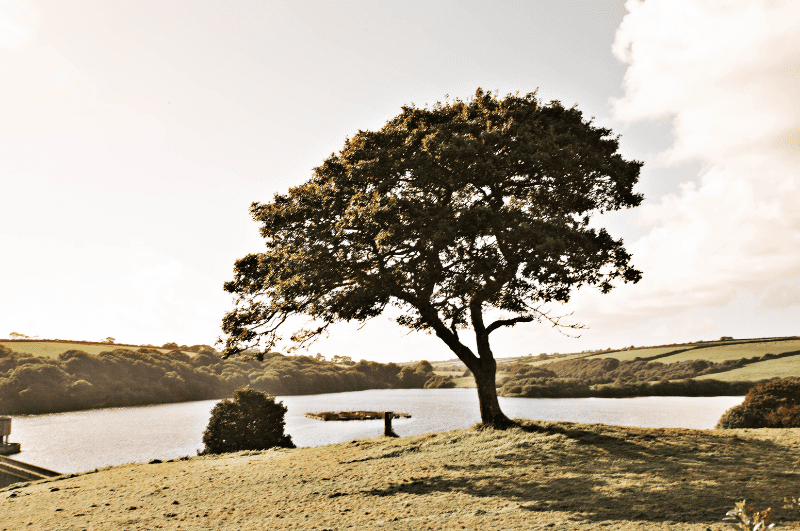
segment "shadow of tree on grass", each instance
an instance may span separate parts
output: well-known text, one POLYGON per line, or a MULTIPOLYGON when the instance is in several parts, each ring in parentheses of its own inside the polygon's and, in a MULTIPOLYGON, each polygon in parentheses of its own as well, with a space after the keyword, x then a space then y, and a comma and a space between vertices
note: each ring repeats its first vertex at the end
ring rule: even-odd
POLYGON ((586 429, 564 423, 556 425, 524 425, 522 431, 560 438, 567 442, 558 450, 542 453, 534 446, 507 449, 472 459, 470 463, 440 463, 441 474, 432 474, 423 479, 392 484, 385 488, 362 491, 367 496, 390 496, 401 494, 423 495, 458 492, 480 498, 493 497, 515 502, 525 511, 562 511, 575 513, 586 521, 626 520, 631 521, 703 523, 718 522, 737 500, 748 499, 760 510, 770 506, 776 511, 773 521, 796 520, 796 515, 781 509, 783 497, 798 492, 800 475, 797 470, 798 454, 769 440, 745 440, 733 435, 690 430, 661 430, 599 426, 586 429))

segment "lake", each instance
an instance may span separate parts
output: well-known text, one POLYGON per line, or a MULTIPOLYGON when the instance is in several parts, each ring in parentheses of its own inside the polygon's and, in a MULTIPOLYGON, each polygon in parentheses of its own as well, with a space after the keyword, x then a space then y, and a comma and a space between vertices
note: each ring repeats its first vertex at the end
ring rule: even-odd
MULTIPOLYGON (((10 457, 64 473, 80 472, 131 462, 145 462, 156 458, 164 460, 195 454, 202 446, 202 434, 216 400, 194 402, 13 417, 10 441, 22 443, 22 453, 10 457)), ((393 430, 401 436, 468 428, 480 420, 477 396, 475 389, 375 390, 345 393, 278 397, 287 407, 286 430, 297 446, 315 446, 378 436, 383 434, 383 420, 330 422, 306 418, 305 412, 360 410, 393 411, 411 414, 411 418, 394 419, 393 430)), ((508 417, 649 427, 711 429, 727 409, 742 402, 741 397, 646 397, 623 399, 550 399, 500 398, 501 406, 508 417)))

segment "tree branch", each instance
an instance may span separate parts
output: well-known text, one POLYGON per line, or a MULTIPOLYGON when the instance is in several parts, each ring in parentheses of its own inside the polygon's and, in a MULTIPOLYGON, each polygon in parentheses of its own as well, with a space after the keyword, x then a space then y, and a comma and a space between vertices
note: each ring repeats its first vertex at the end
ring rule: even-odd
POLYGON ((563 335, 574 338, 580 337, 580 335, 571 335, 564 332, 563 329, 570 329, 579 330, 587 328, 579 323, 567 324, 562 324, 560 320, 573 314, 571 313, 560 316, 550 316, 551 312, 544 312, 535 307, 532 311, 537 315, 527 315, 506 319, 499 319, 490 324, 486 329, 487 335, 500 328, 506 326, 513 326, 519 323, 530 322, 534 321, 541 322, 544 320, 549 322, 563 335))
POLYGON ((521 316, 516 318, 497 320, 490 324, 486 329, 486 333, 489 334, 499 328, 506 326, 513 326, 518 323, 527 322, 531 322, 537 319, 536 317, 532 316, 521 316))

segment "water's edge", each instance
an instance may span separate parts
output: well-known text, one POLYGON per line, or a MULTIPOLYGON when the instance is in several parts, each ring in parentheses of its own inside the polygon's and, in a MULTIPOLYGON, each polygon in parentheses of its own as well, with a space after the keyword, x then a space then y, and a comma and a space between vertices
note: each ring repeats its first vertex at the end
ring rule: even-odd
MULTIPOLYGON (((107 466, 192 455, 202 448, 202 434, 216 399, 204 401, 14 417, 11 439, 22 444, 22 452, 13 458, 65 473, 86 471, 107 466)), ((316 446, 379 436, 383 431, 383 420, 327 422, 304 417, 306 412, 358 410, 397 411, 411 414, 411 418, 393 420, 394 431, 401 436, 468 428, 480 420, 475 389, 412 389, 408 390, 376 390, 344 393, 277 397, 287 406, 286 431, 298 446, 316 446)), ((654 427, 708 429, 714 426, 724 411, 742 401, 744 397, 641 397, 622 399, 548 399, 500 398, 500 405, 509 417, 516 418, 654 427)))

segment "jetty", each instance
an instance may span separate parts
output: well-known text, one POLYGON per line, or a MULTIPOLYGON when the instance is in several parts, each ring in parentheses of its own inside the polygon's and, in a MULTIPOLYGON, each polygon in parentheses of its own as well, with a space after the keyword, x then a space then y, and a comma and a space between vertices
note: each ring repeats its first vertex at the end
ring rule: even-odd
MULTIPOLYGON (((385 419, 385 412, 369 411, 347 411, 345 412, 324 412, 306 413, 305 417, 327 421, 339 421, 362 420, 374 420, 385 419)), ((411 414, 392 412, 392 418, 410 418, 411 414)))

